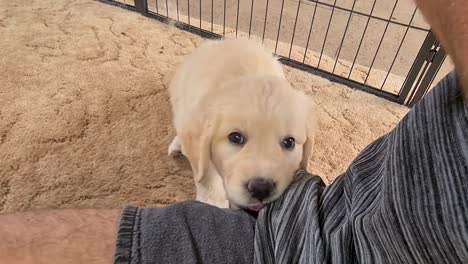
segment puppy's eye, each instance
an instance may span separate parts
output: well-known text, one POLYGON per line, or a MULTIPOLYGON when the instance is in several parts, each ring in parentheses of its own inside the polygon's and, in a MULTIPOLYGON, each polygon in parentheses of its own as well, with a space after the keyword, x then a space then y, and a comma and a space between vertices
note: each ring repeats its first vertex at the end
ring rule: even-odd
POLYGON ((287 150, 291 150, 294 149, 295 145, 295 139, 292 137, 288 137, 284 139, 283 139, 282 143, 282 147, 287 150))
POLYGON ((245 144, 245 139, 243 135, 238 132, 233 132, 229 134, 228 138, 230 142, 237 145, 241 145, 245 144))

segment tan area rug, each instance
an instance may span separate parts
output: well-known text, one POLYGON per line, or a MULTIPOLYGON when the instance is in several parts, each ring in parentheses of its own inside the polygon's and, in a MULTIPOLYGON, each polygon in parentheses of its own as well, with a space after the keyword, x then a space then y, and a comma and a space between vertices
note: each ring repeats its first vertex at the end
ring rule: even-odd
MULTIPOLYGON (((171 124, 171 114, 166 84, 175 66, 202 40, 195 36, 125 10, 89 0, 46 0, 40 1, 0 0, 0 128, 0 212, 10 212, 41 208, 89 207, 111 208, 131 204, 156 206, 193 198, 194 192, 190 169, 186 161, 173 161, 166 156, 167 146, 174 134, 171 124)), ((342 172, 357 153, 370 142, 391 129, 406 112, 406 108, 287 67, 288 76, 294 87, 304 90, 314 98, 321 127, 317 140, 316 153, 312 161, 314 173, 319 173, 328 183, 342 172)))

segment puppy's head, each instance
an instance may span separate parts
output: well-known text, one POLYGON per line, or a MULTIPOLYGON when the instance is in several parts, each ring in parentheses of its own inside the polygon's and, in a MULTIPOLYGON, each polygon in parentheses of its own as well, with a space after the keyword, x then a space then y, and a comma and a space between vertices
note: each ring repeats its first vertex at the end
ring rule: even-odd
POLYGON ((296 170, 300 168, 306 168, 313 146, 313 127, 309 121, 311 106, 305 95, 293 90, 285 80, 275 77, 248 77, 232 81, 208 96, 207 106, 199 120, 194 122, 197 126, 186 137, 191 136, 192 147, 185 151, 194 171, 196 181, 202 182, 210 166, 214 167, 222 177, 228 200, 234 205, 253 210, 259 210, 265 204, 277 199, 284 191, 292 181, 296 170))

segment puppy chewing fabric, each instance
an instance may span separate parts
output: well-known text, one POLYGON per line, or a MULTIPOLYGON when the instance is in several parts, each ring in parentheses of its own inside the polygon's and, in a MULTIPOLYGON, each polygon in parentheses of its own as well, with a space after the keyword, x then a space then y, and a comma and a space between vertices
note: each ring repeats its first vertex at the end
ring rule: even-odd
POLYGON ((468 263, 468 103, 464 103, 457 85, 456 75, 452 73, 437 85, 399 124, 394 130, 372 143, 352 162, 347 171, 328 186, 324 185, 320 178, 299 170, 296 180, 286 191, 284 195, 261 211, 256 222, 247 213, 237 210, 221 209, 195 202, 187 202, 158 209, 126 208, 123 214, 117 244, 115 263, 298 263, 303 264, 344 263, 468 263))

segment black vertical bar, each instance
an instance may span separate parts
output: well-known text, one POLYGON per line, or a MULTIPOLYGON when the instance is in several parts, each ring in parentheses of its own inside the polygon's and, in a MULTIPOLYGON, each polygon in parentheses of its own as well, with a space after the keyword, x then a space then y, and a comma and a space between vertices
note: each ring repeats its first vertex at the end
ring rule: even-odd
MULTIPOLYGON (((394 64, 404 42, 406 37, 409 30, 409 26, 408 26, 405 31, 404 35, 397 50, 394 58, 383 82, 381 87, 379 88, 382 90, 392 69, 393 69, 394 64)), ((418 8, 416 8, 413 13, 411 19, 409 23, 410 26, 412 23, 416 13, 417 9, 418 8)))
POLYGON ((265 12, 264 25, 263 30, 262 41, 262 45, 264 42, 265 34, 266 30, 267 20, 268 10, 269 4, 269 0, 266 0, 266 8, 265 12))
POLYGON ((423 81, 424 75, 428 68, 429 68, 430 64, 429 62, 425 61, 425 63, 423 67, 418 76, 418 78, 416 82, 415 83, 414 88, 411 92, 411 93, 408 97, 409 99, 413 98, 416 91, 418 90, 417 87, 419 87, 422 81, 423 81))
POLYGON ((429 32, 426 37, 410 70, 406 78, 398 95, 400 104, 404 104, 414 84, 416 79, 420 73, 421 69, 425 63, 433 46, 436 41, 435 35, 431 32, 429 32))
POLYGON ((238 35, 238 31, 239 17, 239 12, 240 4, 240 0, 237 0, 237 7, 236 22, 236 39, 238 35))
POLYGON ((327 28, 324 40, 322 46, 318 63, 317 68, 319 68, 323 54, 323 53, 325 46, 329 31, 331 23, 334 13, 334 12, 336 5, 337 0, 335 0, 333 5, 331 14, 330 18, 328 22, 327 28))
POLYGON ((213 26, 214 20, 213 22, 214 18, 214 0, 211 0, 211 32, 213 32, 213 26))
POLYGON ((191 21, 190 23, 191 20, 190 11, 190 0, 187 0, 188 14, 188 25, 192 26, 191 25, 191 21))
POLYGON ((158 0, 155 0, 156 8, 156 13, 159 14, 158 0))
MULTIPOLYGON (((435 78, 438 74, 440 70, 440 69, 443 65, 447 57, 447 53, 446 55, 445 50, 441 50, 444 52, 444 57, 440 63, 440 64, 435 73, 432 80, 431 81, 424 94, 424 96, 426 95, 429 90, 429 88, 431 88, 433 84, 435 78)), ((440 47, 440 49, 443 49, 443 47, 440 47)), ((439 51, 440 53, 440 50, 439 51)))
POLYGON ((168 4, 168 0, 166 0, 166 14, 169 19, 169 11, 168 4))
POLYGON ((310 26, 308 36, 305 50, 302 63, 305 63, 306 56, 307 54, 308 48, 310 41, 311 34, 314 22, 316 12, 317 8, 317 2, 315 2, 315 5, 313 15, 312 17, 310 26))
POLYGON ((349 79, 351 77, 352 71, 354 67, 356 61, 362 45, 363 41, 365 37, 366 32, 368 28, 369 23, 374 10, 376 4, 376 0, 374 0, 373 5, 372 7, 366 23, 364 30, 359 43, 357 51, 353 59, 353 62, 349 73, 347 78, 349 79))
POLYGON ((202 0, 199 0, 199 28, 202 29, 202 0))
POLYGON ((274 52, 276 55, 277 51, 277 48, 279 40, 281 25, 282 21, 282 17, 284 5, 285 0, 282 0, 282 2, 280 14, 278 29, 277 33, 277 37, 275 46, 275 50, 274 52))
POLYGON ((340 44, 339 49, 337 56, 332 72, 333 73, 335 72, 336 66, 338 62, 342 48, 349 26, 354 9, 356 2, 356 0, 354 0, 353 3, 349 16, 347 22, 345 30, 340 44))
POLYGON ((135 0, 134 2, 135 6, 135 10, 140 13, 144 15, 145 14, 148 12, 147 0, 135 0))
POLYGON ((249 34, 249 40, 251 36, 252 21, 253 17, 254 1, 255 0, 251 0, 251 4, 250 17, 249 27, 249 31, 248 36, 249 34))
POLYGON ((179 16, 179 0, 176 0, 176 7, 177 17, 177 21, 180 21, 179 16))
POLYGON ((398 2, 398 0, 396 0, 389 18, 387 21, 387 23, 385 29, 379 42, 379 44, 376 51, 371 64, 365 80, 364 83, 365 84, 366 84, 369 77, 379 51, 384 38, 388 29, 388 27, 392 18, 398 2))
POLYGON ((301 4, 301 1, 303 0, 298 0, 298 4, 296 14, 293 30, 291 41, 291 45, 290 46, 288 58, 292 57, 291 56, 292 49, 295 35, 296 28, 299 12, 301 4))
POLYGON ((223 37, 225 36, 226 20, 226 0, 224 0, 224 4, 223 19, 223 37))
POLYGON ((430 87, 430 85, 433 81, 444 61, 446 57, 446 54, 442 47, 436 53, 431 64, 419 86, 415 88, 416 92, 414 96, 408 104, 410 107, 416 104, 424 95, 430 87))

